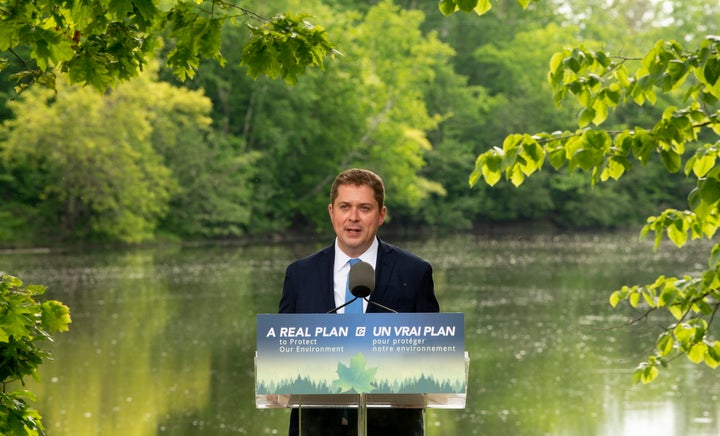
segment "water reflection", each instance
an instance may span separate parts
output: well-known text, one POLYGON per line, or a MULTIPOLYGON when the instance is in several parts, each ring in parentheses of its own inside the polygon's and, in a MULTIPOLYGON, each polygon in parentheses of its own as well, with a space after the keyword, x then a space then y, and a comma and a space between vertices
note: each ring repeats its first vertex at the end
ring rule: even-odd
MULTIPOLYGON (((606 301, 610 291, 624 284, 645 283, 662 271, 678 275, 698 270, 707 258, 706 246, 679 250, 667 246, 655 254, 649 244, 638 244, 635 234, 583 235, 466 235, 399 242, 433 262, 439 301, 444 311, 464 312, 471 365, 467 409, 427 411, 427 435, 471 434, 490 435, 680 435, 695 436, 720 434, 717 393, 719 385, 717 372, 678 361, 650 386, 632 386, 630 375, 635 364, 648 352, 658 330, 650 323, 620 328, 631 312, 611 310, 606 301)), ((228 245, 119 251, 12 253, 0 253, 1 268, 27 281, 49 284, 49 294, 71 306, 74 321, 70 332, 59 336, 53 347, 56 360, 41 368, 42 384, 30 386, 42 399, 37 403, 51 435, 156 435, 285 434, 288 411, 256 410, 253 403, 255 314, 275 312, 285 266, 299 256, 308 254, 326 241, 305 244, 253 246, 228 245)))

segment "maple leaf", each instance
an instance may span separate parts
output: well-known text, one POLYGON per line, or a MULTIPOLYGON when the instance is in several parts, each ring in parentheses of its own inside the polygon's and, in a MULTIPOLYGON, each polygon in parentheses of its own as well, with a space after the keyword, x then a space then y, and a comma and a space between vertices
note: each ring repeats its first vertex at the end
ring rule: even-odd
POLYGON ((71 322, 70 311, 68 307, 59 301, 53 300, 42 302, 41 307, 42 312, 41 317, 43 326, 47 329, 48 332, 62 332, 70 330, 68 326, 71 322))
POLYGON ((372 385, 378 368, 367 368, 367 361, 361 352, 351 358, 349 367, 339 362, 337 372, 340 379, 333 381, 333 386, 343 393, 353 391, 360 393, 367 393, 372 392, 376 388, 372 385))

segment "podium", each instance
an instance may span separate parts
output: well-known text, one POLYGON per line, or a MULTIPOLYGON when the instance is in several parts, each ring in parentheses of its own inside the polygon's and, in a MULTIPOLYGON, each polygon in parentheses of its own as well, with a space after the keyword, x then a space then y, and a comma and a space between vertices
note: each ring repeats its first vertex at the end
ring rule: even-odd
POLYGON ((256 408, 297 408, 301 422, 304 409, 331 408, 357 409, 358 436, 367 434, 367 408, 421 409, 430 408, 460 409, 465 408, 470 355, 464 350, 464 315, 460 313, 366 313, 362 314, 257 314, 257 349, 255 358, 256 390, 256 408))

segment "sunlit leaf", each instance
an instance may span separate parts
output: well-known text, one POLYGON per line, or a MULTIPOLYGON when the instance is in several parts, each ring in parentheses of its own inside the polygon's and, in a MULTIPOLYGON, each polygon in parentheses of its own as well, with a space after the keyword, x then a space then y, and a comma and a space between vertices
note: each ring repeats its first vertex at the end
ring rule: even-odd
POLYGON ((654 308, 657 306, 657 302, 650 290, 647 289, 642 292, 642 296, 646 303, 649 307, 654 308))
POLYGON ((672 352, 674 343, 672 335, 666 332, 667 333, 662 334, 659 339, 657 343, 657 348, 662 356, 666 356, 672 352))
POLYGON ((705 362, 709 367, 714 369, 720 366, 720 342, 714 340, 713 344, 708 346, 707 353, 705 356, 705 362))
POLYGON ((592 122, 594 125, 598 126, 606 120, 608 116, 608 109, 607 105, 603 102, 598 99, 593 106, 593 109, 595 113, 592 122))
POLYGON ((481 171, 480 173, 476 167, 471 173, 468 180, 469 186, 472 187, 476 185, 480 178, 481 171))
POLYGON ((646 384, 652 382, 657 376, 659 372, 658 368, 654 365, 651 365, 636 369, 633 375, 633 378, 636 383, 641 382, 642 384, 646 384))
POLYGON ((630 295, 628 300, 630 304, 633 308, 637 308, 639 303, 640 298, 640 294, 639 292, 635 292, 630 295))
POLYGON ((42 324, 47 331, 51 333, 68 331, 71 320, 69 308, 61 302, 54 300, 46 301, 41 304, 42 316, 41 314, 42 324))
POLYGON ((501 155, 492 153, 488 153, 485 158, 483 162, 481 171, 483 176, 485 180, 488 185, 493 186, 500 180, 503 171, 501 171, 503 159, 501 155))
POLYGON ((678 320, 682 319, 685 313, 681 306, 676 304, 671 304, 673 305, 668 306, 668 310, 673 317, 677 320, 678 320))
POLYGON ((438 5, 440 10, 443 15, 448 16, 453 14, 457 9, 457 4, 455 0, 441 0, 438 5))
POLYGON ((667 227, 667 234, 669 238, 676 246, 681 247, 686 243, 688 238, 687 229, 685 226, 685 221, 680 218, 675 220, 671 225, 667 227))
POLYGON ((707 204, 712 204, 720 200, 720 181, 714 177, 710 177, 700 182, 698 187, 700 196, 707 204))
POLYGON ((609 160, 607 165, 603 172, 603 180, 607 180, 608 178, 612 178, 617 181, 625 172, 625 166, 613 157, 609 160))
POLYGON ((490 0, 478 0, 477 6, 473 10, 479 15, 483 15, 490 11, 492 8, 492 4, 490 0))
POLYGON ((690 326, 686 323, 682 323, 677 325, 673 330, 675 337, 684 345, 694 339, 696 332, 696 328, 690 326))
POLYGON ((661 293, 659 300, 659 306, 664 307, 662 306, 667 306, 672 305, 679 294, 679 291, 673 286, 667 286, 661 293))
POLYGON ((709 258, 708 263, 708 267, 711 269, 715 269, 717 268, 719 263, 720 263, 720 244, 715 244, 712 248, 710 257, 709 258))
POLYGON ((687 356, 689 360, 696 364, 704 361, 708 346, 704 342, 700 342, 693 345, 689 351, 687 352, 687 356))
POLYGON ((519 164, 518 166, 517 164, 512 166, 509 170, 509 179, 514 186, 517 187, 521 185, 525 179, 525 178, 519 164))
POLYGON ((692 166, 692 170, 696 177, 700 178, 703 177, 715 166, 716 156, 715 154, 706 154, 701 157, 695 160, 692 166))

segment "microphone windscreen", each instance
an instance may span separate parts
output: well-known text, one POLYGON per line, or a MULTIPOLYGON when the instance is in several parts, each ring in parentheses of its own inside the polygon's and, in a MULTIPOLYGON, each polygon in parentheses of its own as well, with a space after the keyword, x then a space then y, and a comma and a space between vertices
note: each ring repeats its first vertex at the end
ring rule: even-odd
POLYGON ((368 263, 361 261, 352 265, 349 272, 349 285, 350 291, 355 297, 364 298, 370 295, 374 289, 375 285, 375 273, 373 267, 368 263))

